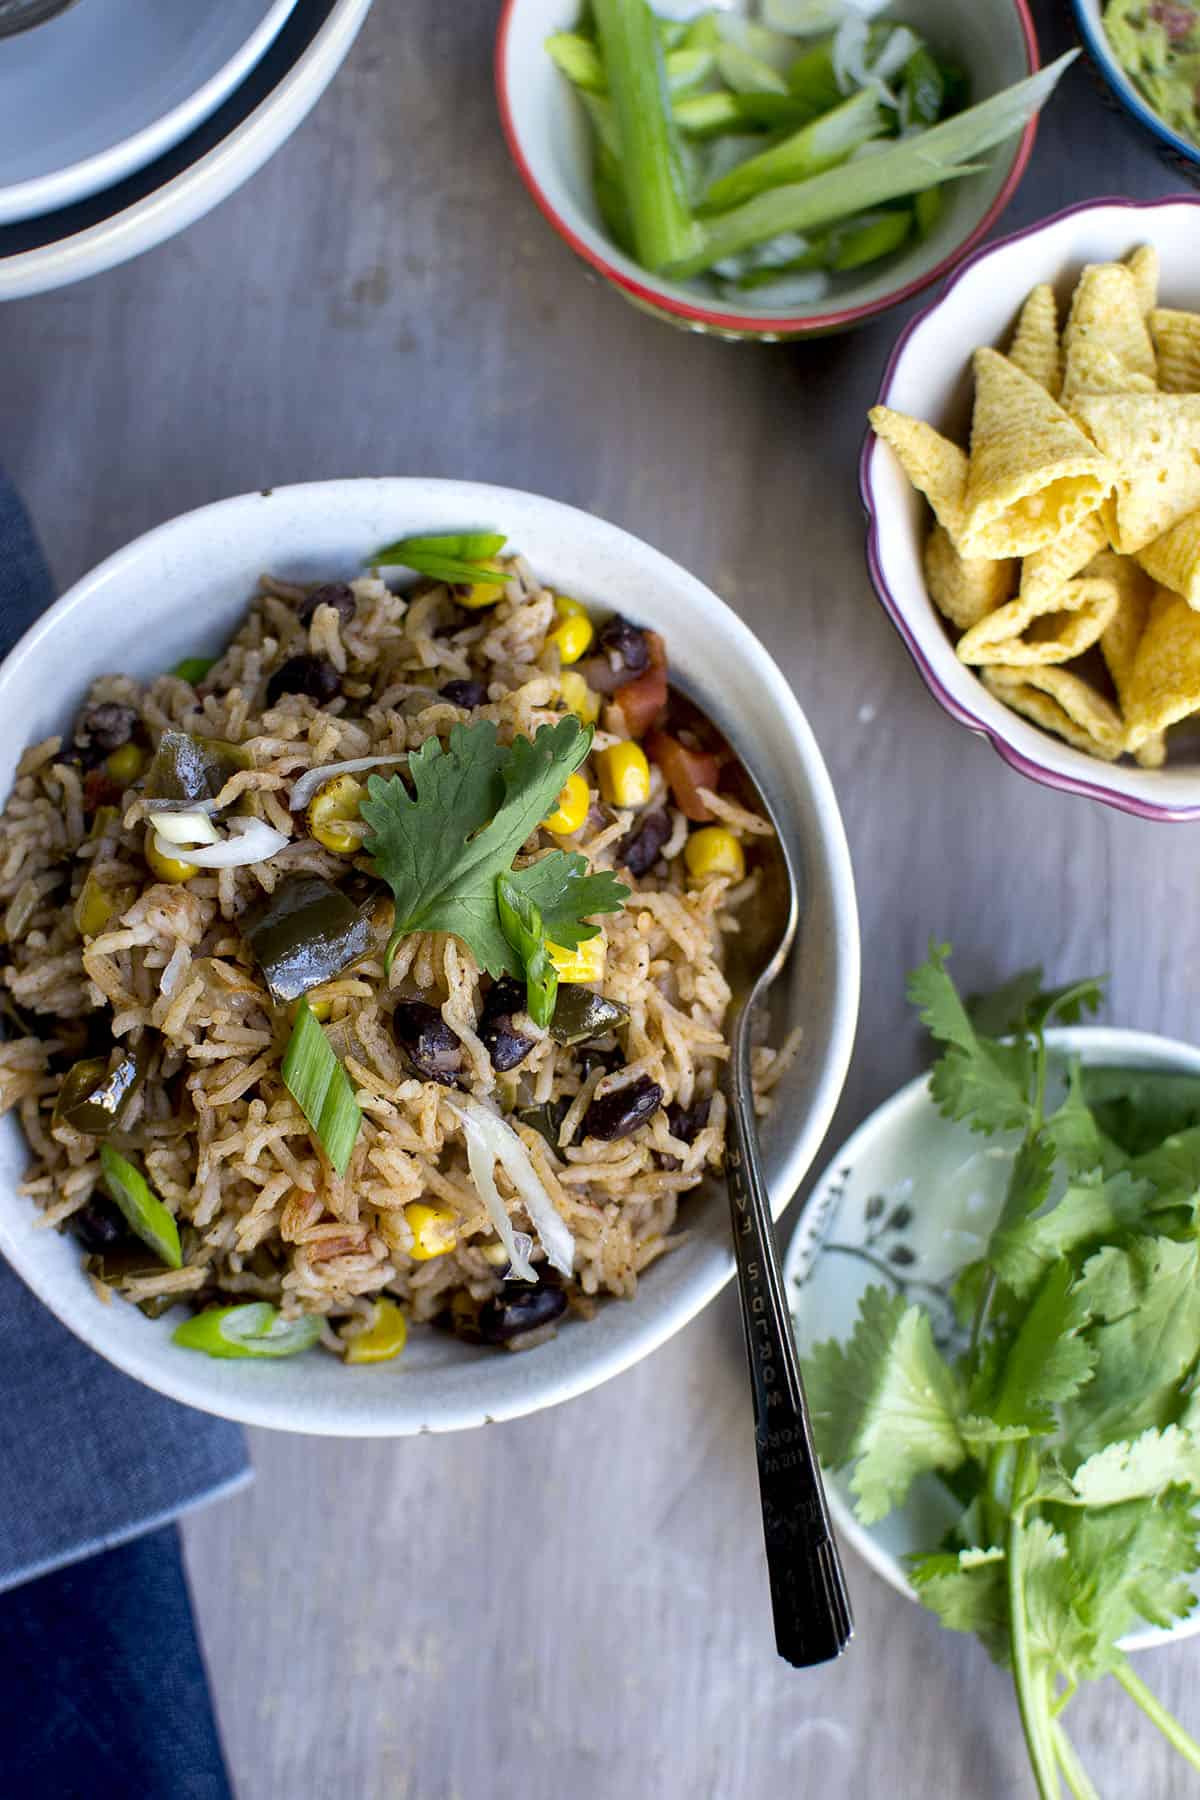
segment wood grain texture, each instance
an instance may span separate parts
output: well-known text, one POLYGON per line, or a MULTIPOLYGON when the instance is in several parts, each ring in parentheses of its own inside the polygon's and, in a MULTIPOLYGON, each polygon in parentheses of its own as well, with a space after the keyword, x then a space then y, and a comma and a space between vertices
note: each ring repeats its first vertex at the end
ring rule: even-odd
MULTIPOLYGON (((678 334, 628 308, 583 272, 534 212, 507 160, 490 97, 491 0, 380 0, 339 80, 295 138, 244 190, 173 243, 85 285, 4 309, 0 437, 63 584, 145 527, 211 499, 261 485, 357 472, 452 474, 535 488, 592 509, 642 535, 713 583, 760 634, 793 681, 831 764, 855 857, 865 940, 864 998, 857 1054, 830 1146, 917 1067, 918 1040, 902 1000, 903 978, 933 931, 954 938, 963 977, 979 984, 1038 958, 1056 975, 1112 971, 1112 1020, 1183 1035, 1195 1031, 1193 974, 1200 951, 1194 830, 1146 825, 1024 783, 933 705, 869 590, 854 473, 862 422, 901 317, 810 347, 756 350, 678 334)), ((739 1325, 730 1294, 648 1363, 565 1409, 461 1437, 364 1446, 256 1434, 257 1487, 186 1528, 196 1598, 240 1800, 353 1795, 356 1800, 736 1800, 755 1791, 805 1800, 924 1800, 929 1794, 1007 1800, 1031 1791, 1008 1683, 972 1642, 952 1637, 851 1561, 859 1637, 842 1665, 802 1678, 772 1656, 739 1325)), ((1164 194, 1178 182, 1078 69, 1052 110, 1006 228, 1092 193, 1164 194)), ((1120 1695, 1095 1692, 1071 1709, 1081 1753, 1106 1794, 1152 1799, 1189 1791, 1178 1767, 1120 1695)), ((1200 1730, 1194 1648, 1147 1657, 1141 1670, 1193 1730, 1200 1730)), ((1040 6, 1044 52, 1067 40, 1057 4, 1040 6)))

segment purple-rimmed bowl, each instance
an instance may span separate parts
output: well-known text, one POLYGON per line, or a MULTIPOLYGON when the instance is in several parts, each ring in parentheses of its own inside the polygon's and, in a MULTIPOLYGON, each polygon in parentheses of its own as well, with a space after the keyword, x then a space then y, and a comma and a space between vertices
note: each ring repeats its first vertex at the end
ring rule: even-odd
MULTIPOLYGON (((1143 205, 1115 197, 1082 203, 975 252, 901 335, 888 362, 878 398, 881 403, 927 420, 965 444, 970 414, 972 351, 983 343, 1005 348, 1021 304, 1035 283, 1051 281, 1064 305, 1085 263, 1123 258, 1137 244, 1153 243, 1162 258, 1161 301, 1166 306, 1200 310, 1200 197, 1178 195, 1143 205)), ((911 488, 893 452, 868 433, 860 461, 860 493, 868 521, 867 560, 873 585, 931 692, 953 719, 986 736, 1010 767, 1044 785, 1092 798, 1147 819, 1178 821, 1200 818, 1200 761, 1171 761, 1160 770, 1144 770, 1131 763, 1105 764, 1035 726, 990 695, 973 670, 959 661, 945 624, 927 592, 921 556, 929 518, 926 501, 911 488)))

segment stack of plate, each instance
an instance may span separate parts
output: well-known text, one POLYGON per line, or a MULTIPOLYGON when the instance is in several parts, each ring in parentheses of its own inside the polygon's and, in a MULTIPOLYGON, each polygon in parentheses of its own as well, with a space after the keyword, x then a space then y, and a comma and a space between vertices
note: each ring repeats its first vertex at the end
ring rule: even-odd
POLYGON ((220 5, 197 5, 194 0, 0 0, 0 300, 40 293, 113 266, 166 239, 208 211, 258 169, 302 120, 339 68, 368 10, 371 0, 220 0, 220 5))

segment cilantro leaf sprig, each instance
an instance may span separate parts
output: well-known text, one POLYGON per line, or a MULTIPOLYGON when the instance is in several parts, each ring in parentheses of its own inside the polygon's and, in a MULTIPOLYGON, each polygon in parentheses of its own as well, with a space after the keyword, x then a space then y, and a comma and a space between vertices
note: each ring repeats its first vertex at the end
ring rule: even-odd
POLYGON ((371 776, 360 812, 371 830, 364 847, 395 899, 395 918, 385 957, 388 968, 403 937, 418 931, 443 931, 461 937, 485 973, 523 977, 525 964, 506 936, 498 910, 496 882, 503 874, 538 908, 548 940, 569 949, 597 934, 592 915, 620 910, 630 891, 607 870, 589 874, 583 856, 557 850, 517 871, 511 865, 533 831, 554 809, 567 778, 587 759, 594 733, 572 715, 541 727, 533 740, 518 736, 510 746, 500 745, 493 722, 453 725, 446 748, 434 737, 408 760, 411 794, 402 776, 371 776))
POLYGON ((1008 1134, 1011 1162, 1007 1194, 982 1257, 957 1277, 954 1300, 970 1342, 945 1351, 934 1341, 928 1315, 901 1291, 868 1288, 850 1341, 816 1345, 806 1372, 819 1448, 830 1468, 849 1466, 859 1516, 870 1524, 904 1501, 915 1479, 941 1483, 954 1527, 909 1563, 916 1594, 952 1629, 976 1633, 1011 1674, 1041 1800, 1095 1793, 1061 1722, 1078 1683, 1112 1675, 1183 1758, 1200 1771, 1200 1747, 1133 1672, 1118 1645, 1140 1620, 1166 1626, 1193 1610, 1200 1559, 1200 1080, 1156 1071, 1073 1067, 1059 1103, 1044 1034, 1052 1017, 1075 1021, 1102 998, 1098 981, 1046 989, 1039 969, 1024 971, 992 995, 963 1003, 947 970, 948 947, 933 944, 928 962, 911 979, 910 994, 941 1050, 929 1088, 943 1115, 989 1135, 1008 1134))

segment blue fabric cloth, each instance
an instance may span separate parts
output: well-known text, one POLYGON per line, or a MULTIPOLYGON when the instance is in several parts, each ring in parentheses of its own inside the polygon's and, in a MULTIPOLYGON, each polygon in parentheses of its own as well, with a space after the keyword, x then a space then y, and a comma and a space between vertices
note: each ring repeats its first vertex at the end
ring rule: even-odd
POLYGON ((230 1788, 209 1702, 206 1674, 197 1645, 176 1527, 169 1527, 0 1597, 0 1641, 4 1646, 4 1678, 0 1685, 0 1736, 5 1746, 0 1788, 7 1800, 229 1800, 230 1788))
MULTIPOLYGON (((113 1368, 71 1335, 0 1259, 0 1591, 121 1543, 249 1480, 247 1456, 241 1429, 163 1398, 113 1368)), ((18 497, 0 471, 0 653, 5 653, 54 597, 50 574, 18 497)))

